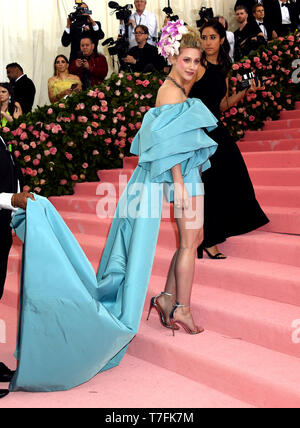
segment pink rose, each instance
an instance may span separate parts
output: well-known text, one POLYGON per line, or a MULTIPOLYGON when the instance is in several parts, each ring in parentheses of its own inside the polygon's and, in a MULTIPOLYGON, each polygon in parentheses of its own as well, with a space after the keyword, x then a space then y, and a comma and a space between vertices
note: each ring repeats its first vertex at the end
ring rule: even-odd
POLYGON ((44 154, 46 157, 50 155, 50 151, 49 150, 45 150, 44 153, 44 154))
POLYGON ((78 176, 74 174, 74 175, 71 176, 71 178, 73 181, 77 181, 78 180, 78 176))
POLYGON ((66 179, 63 179, 60 181, 60 185, 64 185, 67 184, 67 180, 66 179))
POLYGON ((51 115, 53 113, 53 109, 51 108, 49 108, 47 112, 48 115, 51 115))
POLYGON ((57 148, 53 147, 49 149, 51 150, 50 151, 51 155, 55 155, 57 152, 57 148))
POLYGON ((98 97, 100 99, 104 99, 105 98, 105 94, 103 92, 99 92, 98 97))
POLYGON ((88 163, 83 163, 82 166, 84 169, 88 168, 88 163))
POLYGON ((31 159, 32 158, 28 155, 24 157, 24 160, 27 164, 31 159))
POLYGON ((249 117, 249 121, 251 121, 251 122, 255 121, 255 116, 251 115, 249 117))
POLYGON ((65 155, 68 160, 72 160, 73 159, 73 155, 67 152, 66 151, 65 155))
POLYGON ((17 159, 20 155, 20 152, 19 151, 15 151, 14 154, 17 159))
POLYGON ((26 132, 22 132, 24 133, 21 133, 20 138, 22 141, 28 138, 28 136, 26 132))
POLYGON ((34 159, 33 161, 33 165, 36 166, 38 166, 40 162, 38 159, 34 159))

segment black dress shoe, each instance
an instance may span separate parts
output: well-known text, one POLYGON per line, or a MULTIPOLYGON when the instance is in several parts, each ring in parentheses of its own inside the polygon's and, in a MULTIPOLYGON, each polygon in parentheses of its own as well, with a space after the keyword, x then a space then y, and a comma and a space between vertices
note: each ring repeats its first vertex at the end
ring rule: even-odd
POLYGON ((3 398, 9 394, 9 390, 4 389, 0 389, 0 399, 3 398))
POLYGON ((13 377, 15 372, 10 370, 5 364, 1 363, 0 364, 0 382, 4 383, 9 382, 11 381, 13 377))

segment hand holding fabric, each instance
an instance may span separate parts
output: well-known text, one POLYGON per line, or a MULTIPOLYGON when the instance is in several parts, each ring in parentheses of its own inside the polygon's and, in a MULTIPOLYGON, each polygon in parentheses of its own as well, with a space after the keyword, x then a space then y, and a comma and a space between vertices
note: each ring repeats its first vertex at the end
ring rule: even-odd
POLYGON ((33 195, 31 193, 25 192, 21 192, 23 193, 17 193, 12 196, 12 198, 11 202, 13 207, 16 208, 20 208, 24 210, 26 210, 27 206, 27 202, 28 198, 29 198, 34 201, 35 200, 33 195))

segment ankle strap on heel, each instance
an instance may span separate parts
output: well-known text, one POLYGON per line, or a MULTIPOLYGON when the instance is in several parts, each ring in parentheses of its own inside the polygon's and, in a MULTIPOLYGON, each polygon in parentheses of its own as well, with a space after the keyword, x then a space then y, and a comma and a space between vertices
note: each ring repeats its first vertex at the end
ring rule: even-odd
POLYGON ((185 305, 179 304, 177 301, 173 308, 171 312, 170 317, 172 319, 174 319, 174 314, 177 309, 177 308, 184 307, 190 307, 190 305, 185 305))

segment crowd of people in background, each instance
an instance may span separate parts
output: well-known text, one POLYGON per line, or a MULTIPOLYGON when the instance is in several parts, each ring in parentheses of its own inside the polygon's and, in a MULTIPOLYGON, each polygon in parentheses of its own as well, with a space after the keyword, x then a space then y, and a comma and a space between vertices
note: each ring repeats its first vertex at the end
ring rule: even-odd
MULTIPOLYGON (((48 79, 48 91, 50 103, 55 103, 66 97, 99 84, 106 78, 108 71, 108 63, 106 57, 100 53, 98 47, 99 43, 105 36, 99 21, 95 21, 90 14, 84 13, 88 8, 87 3, 81 3, 83 21, 81 26, 74 22, 68 16, 67 25, 62 36, 61 42, 64 47, 70 46, 70 54, 69 59, 64 55, 58 55, 54 62, 54 75, 48 79)), ((238 61, 268 42, 279 37, 284 36, 296 30, 300 25, 300 0, 237 0, 235 6, 235 16, 238 27, 234 32, 228 30, 228 23, 223 16, 214 17, 225 27, 227 40, 230 46, 229 55, 233 61, 238 61)), ((164 58, 158 54, 156 43, 158 39, 158 21, 155 14, 147 10, 147 0, 134 0, 135 10, 130 17, 128 24, 128 39, 129 49, 120 64, 126 71, 137 72, 153 72, 158 71, 168 73, 170 69, 164 58)), ((31 111, 36 91, 34 83, 24 73, 22 68, 17 62, 7 65, 7 75, 10 83, 0 83, 1 128, 16 118, 31 111)), ((125 27, 124 22, 120 20, 119 38, 124 37, 125 27)), ((166 16, 164 24, 171 18, 166 16)))

